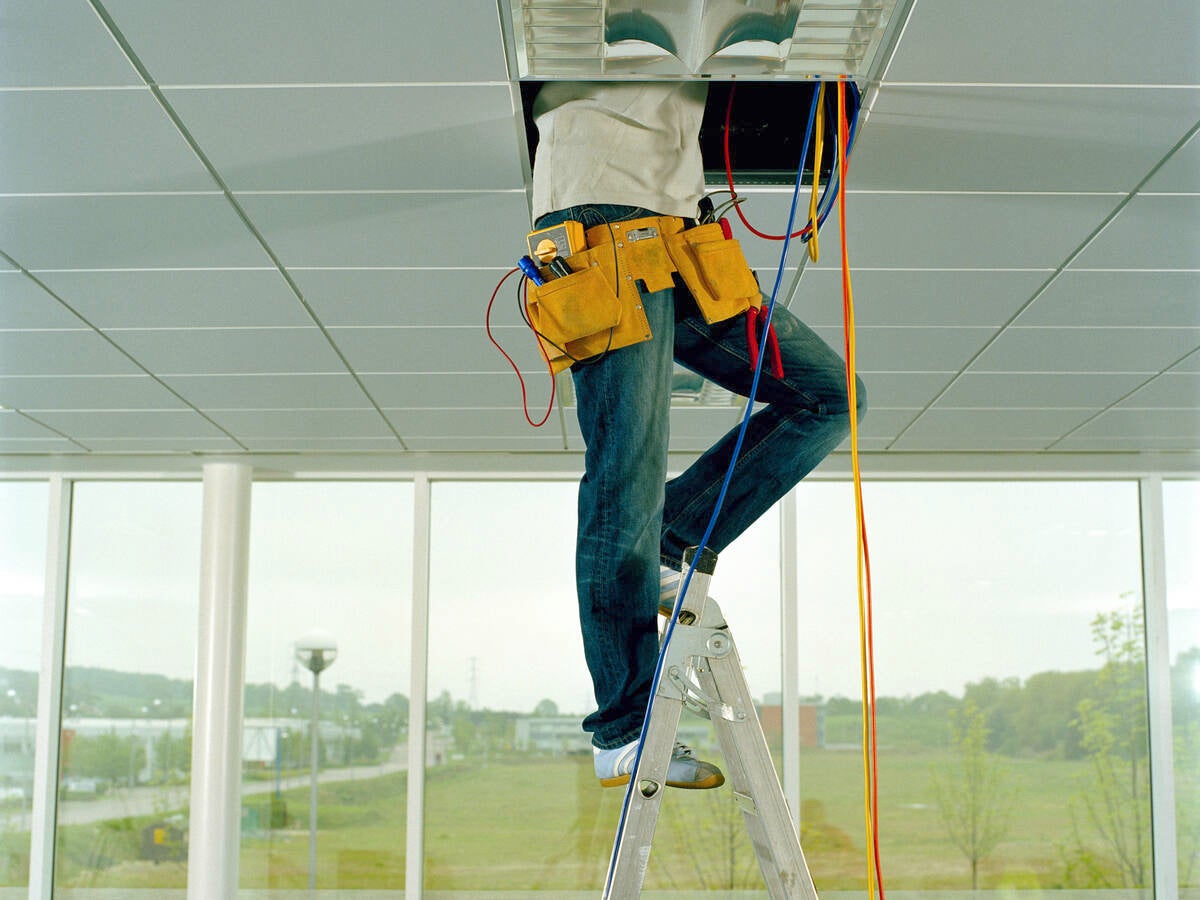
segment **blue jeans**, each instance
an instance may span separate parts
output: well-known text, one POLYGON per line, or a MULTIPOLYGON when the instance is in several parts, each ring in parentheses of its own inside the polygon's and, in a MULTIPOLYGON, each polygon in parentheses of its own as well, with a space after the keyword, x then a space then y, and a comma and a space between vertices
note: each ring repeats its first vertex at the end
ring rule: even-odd
MULTIPOLYGON (((603 750, 623 745, 639 737, 658 654, 659 563, 680 570, 683 550, 700 543, 709 521, 736 442, 736 425, 676 478, 666 482, 669 418, 673 360, 741 397, 749 394, 752 378, 743 316, 708 326, 685 289, 678 287, 642 295, 654 338, 573 366, 578 418, 586 447, 585 470, 579 489, 576 573, 583 644, 598 707, 582 724, 603 750)), ((769 404, 752 415, 724 505, 707 547, 719 553, 825 458, 850 432, 844 362, 828 345, 787 310, 777 306, 773 318, 783 359, 784 380, 776 380, 764 366, 756 400, 769 404)), ((538 228, 572 218, 589 226, 655 215, 648 210, 598 204, 562 210, 540 218, 538 228)), ((857 383, 858 416, 864 414, 866 390, 857 383)))

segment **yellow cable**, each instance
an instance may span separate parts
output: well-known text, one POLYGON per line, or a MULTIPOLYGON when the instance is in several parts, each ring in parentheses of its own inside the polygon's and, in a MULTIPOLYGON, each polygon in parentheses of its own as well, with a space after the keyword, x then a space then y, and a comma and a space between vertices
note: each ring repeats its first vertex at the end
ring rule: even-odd
POLYGON ((866 556, 857 413, 856 366, 856 349, 852 286, 849 268, 845 226, 846 177, 847 163, 846 154, 845 83, 839 80, 837 96, 838 123, 837 162, 841 190, 840 225, 846 348, 847 386, 850 417, 850 438, 856 521, 856 562, 860 631, 860 649, 862 692, 862 733, 864 788, 864 813, 867 860, 868 898, 874 897, 878 873, 874 850, 876 839, 872 801, 874 780, 871 762, 872 733, 870 714, 870 690, 868 620, 865 584, 866 556))
POLYGON ((818 241, 818 215, 819 181, 823 152, 824 116, 824 102, 825 82, 820 82, 818 89, 817 104, 814 123, 814 147, 812 188, 809 209, 809 221, 810 233, 807 247, 809 256, 813 262, 817 262, 819 254, 818 241))

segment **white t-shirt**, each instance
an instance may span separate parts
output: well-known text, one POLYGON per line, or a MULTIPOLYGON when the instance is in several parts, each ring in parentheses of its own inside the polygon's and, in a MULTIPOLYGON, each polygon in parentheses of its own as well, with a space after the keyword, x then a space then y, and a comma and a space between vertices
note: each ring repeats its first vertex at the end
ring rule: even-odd
POLYGON ((642 207, 664 215, 695 217, 705 186, 698 138, 707 92, 707 83, 558 82, 545 84, 534 101, 533 114, 539 133, 533 176, 533 220, 546 213, 582 204, 603 203, 642 207))

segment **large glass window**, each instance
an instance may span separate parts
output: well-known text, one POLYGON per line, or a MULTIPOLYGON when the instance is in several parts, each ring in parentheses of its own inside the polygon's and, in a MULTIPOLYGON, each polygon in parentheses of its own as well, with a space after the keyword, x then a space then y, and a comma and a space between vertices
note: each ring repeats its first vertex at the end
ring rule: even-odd
POLYGON ((411 622, 413 489, 411 483, 317 482, 309 483, 258 483, 253 486, 243 761, 243 792, 240 882, 247 889, 273 889, 270 896, 307 895, 310 875, 310 840, 316 843, 315 887, 322 891, 400 891, 404 888, 411 622), (314 776, 317 782, 316 822, 312 831, 310 791, 314 776), (308 645, 325 648, 315 666, 308 645))
POLYGON ((34 731, 40 663, 39 657, 44 585, 48 492, 46 482, 0 482, 0 583, 0 667, 0 887, 22 888, 29 884, 30 829, 34 766, 34 731))
MULTIPOLYGON (((601 789, 594 775, 589 737, 579 723, 595 706, 580 639, 574 576, 576 487, 575 483, 438 483, 433 486, 429 686, 430 751, 426 790, 425 885, 428 891, 542 891, 559 897, 570 891, 598 892, 602 887, 624 791, 601 789)), ((674 792, 664 806, 646 883, 648 889, 679 891, 729 886, 729 872, 737 874, 736 887, 759 888, 753 855, 729 791, 674 792), (709 852, 720 840, 721 853, 709 852)), ((773 512, 722 555, 711 587, 735 633, 755 696, 769 696, 777 706, 780 683, 778 518, 773 512)), ((709 723, 685 712, 679 735, 706 757, 721 762, 709 723)))
POLYGON ((201 507, 201 486, 197 483, 146 482, 142 483, 82 483, 75 486, 72 521, 59 806, 56 839, 55 888, 119 888, 124 896, 141 889, 185 886, 187 809, 190 780, 190 734, 197 618, 201 507))
MULTIPOLYGON (((1083 890, 1151 887, 1144 649, 1137 488, 1133 482, 868 483, 864 491, 873 579, 876 686, 881 778, 880 809, 885 884, 892 889, 1083 890)), ((818 747, 801 749, 802 816, 809 861, 819 889, 859 889, 865 885, 858 607, 855 583, 855 534, 851 488, 841 484, 803 484, 798 491, 802 693, 819 706, 824 730, 818 747)))
POLYGON ((1171 670, 1175 765, 1177 850, 1180 888, 1200 889, 1200 552, 1200 481, 1169 481, 1164 483, 1164 505, 1169 635, 1171 670))

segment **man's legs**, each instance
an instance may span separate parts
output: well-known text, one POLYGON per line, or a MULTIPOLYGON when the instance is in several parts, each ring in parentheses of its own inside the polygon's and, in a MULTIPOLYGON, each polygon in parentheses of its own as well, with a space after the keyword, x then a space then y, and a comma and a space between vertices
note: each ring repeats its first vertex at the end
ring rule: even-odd
MULTIPOLYGON (((718 554, 829 454, 850 432, 844 362, 826 343, 787 310, 777 306, 773 318, 783 360, 784 380, 775 379, 764 364, 756 399, 769 405, 752 415, 720 516, 707 546, 718 554)), ((735 446, 739 423, 666 488, 661 543, 662 563, 678 569, 684 548, 699 544, 712 513, 735 446)), ((676 358, 680 363, 730 391, 747 397, 752 381, 743 317, 707 326, 698 313, 684 317, 676 329, 676 358)), ((866 389, 859 380, 856 389, 859 420, 866 410, 866 389)))
POLYGON ((628 346, 572 369, 577 399, 577 413, 586 448, 585 473, 579 489, 576 570, 584 653, 592 676, 598 710, 583 721, 584 729, 592 733, 594 745, 604 750, 619 747, 639 737, 658 651, 657 618, 659 544, 667 454, 674 318, 672 289, 643 295, 643 303, 654 337, 649 341, 628 346))

